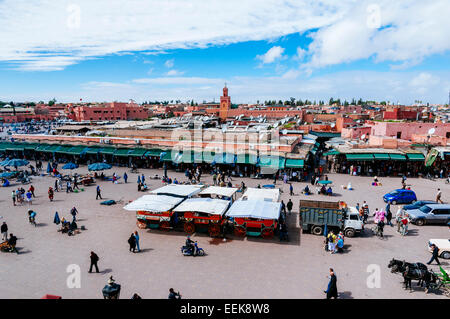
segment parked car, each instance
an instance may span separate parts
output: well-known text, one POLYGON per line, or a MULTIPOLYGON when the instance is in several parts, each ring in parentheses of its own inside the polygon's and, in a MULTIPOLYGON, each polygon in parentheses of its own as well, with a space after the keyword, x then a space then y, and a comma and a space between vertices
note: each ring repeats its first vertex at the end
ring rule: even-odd
POLYGON ((430 253, 431 251, 432 253, 431 245, 434 244, 438 247, 439 252, 438 253, 439 257, 441 257, 445 259, 450 259, 450 239, 430 239, 428 243, 430 253))
POLYGON ((442 224, 447 225, 450 220, 450 204, 426 204, 418 209, 408 210, 407 213, 410 217, 411 222, 419 226, 426 224, 442 224))
POLYGON ((384 195, 383 198, 384 202, 389 203, 394 205, 401 204, 408 204, 416 202, 417 200, 416 194, 412 191, 410 190, 398 189, 384 195))
POLYGON ((417 209, 423 206, 423 205, 430 204, 437 204, 437 202, 429 200, 420 200, 422 201, 417 201, 412 204, 406 205, 402 208, 406 211, 406 210, 417 209))

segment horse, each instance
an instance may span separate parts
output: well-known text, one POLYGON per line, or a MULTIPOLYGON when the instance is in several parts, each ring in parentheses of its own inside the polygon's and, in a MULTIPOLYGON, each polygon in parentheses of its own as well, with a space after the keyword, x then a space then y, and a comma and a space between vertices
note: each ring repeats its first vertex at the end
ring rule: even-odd
MULTIPOLYGON (((410 267, 410 269, 417 269, 425 271, 429 271, 426 265, 422 263, 409 263, 405 261, 397 260, 393 258, 388 264, 388 268, 391 268, 391 273, 403 273, 406 271, 406 267, 410 267)), ((407 281, 405 277, 406 276, 402 276, 404 277, 404 282, 403 282, 405 289, 409 286, 411 286, 411 280, 407 281)), ((419 278, 418 286, 423 284, 421 280, 419 278)))
POLYGON ((406 265, 405 270, 402 274, 406 284, 405 289, 409 287, 412 291, 411 282, 413 280, 419 280, 420 287, 423 287, 423 282, 425 282, 425 291, 427 294, 432 283, 434 289, 439 289, 441 284, 438 276, 430 271, 407 266, 406 265))

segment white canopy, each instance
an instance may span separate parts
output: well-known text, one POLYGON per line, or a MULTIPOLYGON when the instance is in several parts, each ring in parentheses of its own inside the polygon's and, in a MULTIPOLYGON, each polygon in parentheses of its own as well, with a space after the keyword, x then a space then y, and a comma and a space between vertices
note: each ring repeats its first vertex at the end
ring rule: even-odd
POLYGON ((239 200, 234 202, 229 210, 227 211, 226 216, 229 217, 253 218, 262 219, 271 219, 276 220, 279 218, 281 209, 281 203, 276 202, 272 202, 260 200, 239 200))
POLYGON ((185 198, 162 195, 155 195, 145 195, 132 202, 128 204, 124 207, 125 210, 134 211, 164 212, 172 209, 184 200, 185 198))
POLYGON ((235 194, 238 189, 239 188, 224 187, 214 186, 210 186, 200 192, 200 195, 216 195, 230 197, 230 198, 235 194))
POLYGON ((194 195, 199 193, 201 190, 202 185, 184 185, 174 184, 170 184, 151 191, 151 193, 156 194, 163 195, 167 195, 183 197, 190 197, 194 195))
POLYGON ((210 214, 215 215, 223 215, 228 208, 230 203, 230 201, 218 199, 204 198, 191 198, 186 200, 172 211, 179 212, 198 212, 210 214))
POLYGON ((279 200, 280 196, 280 190, 275 188, 276 189, 270 189, 248 188, 241 198, 243 200, 260 200, 276 202, 279 200))

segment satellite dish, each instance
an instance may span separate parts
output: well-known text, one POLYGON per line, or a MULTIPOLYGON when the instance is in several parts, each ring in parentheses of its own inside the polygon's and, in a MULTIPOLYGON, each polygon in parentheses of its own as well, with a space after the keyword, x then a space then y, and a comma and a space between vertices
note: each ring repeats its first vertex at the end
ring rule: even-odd
POLYGON ((366 135, 364 133, 361 137, 361 139, 365 139, 366 135))
POLYGON ((331 127, 333 128, 337 125, 335 123, 331 123, 331 127))
POLYGON ((430 134, 431 135, 435 133, 435 128, 432 128, 428 130, 428 134, 430 134))

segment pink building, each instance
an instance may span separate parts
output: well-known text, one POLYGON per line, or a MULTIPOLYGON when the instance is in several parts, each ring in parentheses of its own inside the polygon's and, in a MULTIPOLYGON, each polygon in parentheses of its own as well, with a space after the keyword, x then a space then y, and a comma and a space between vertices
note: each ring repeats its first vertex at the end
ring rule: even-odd
POLYGON ((412 139, 413 134, 420 135, 431 135, 443 137, 450 139, 450 123, 431 123, 409 122, 408 123, 402 122, 372 122, 368 125, 372 126, 371 135, 382 136, 395 137, 399 139, 410 140, 412 139), (428 133, 431 128, 435 128, 433 134, 428 133))
POLYGON ((86 105, 71 107, 69 107, 69 117, 78 122, 83 121, 91 121, 114 120, 127 120, 146 119, 149 117, 149 113, 147 109, 133 102, 128 103, 118 102, 112 102, 105 105, 104 104, 94 105, 86 105))

